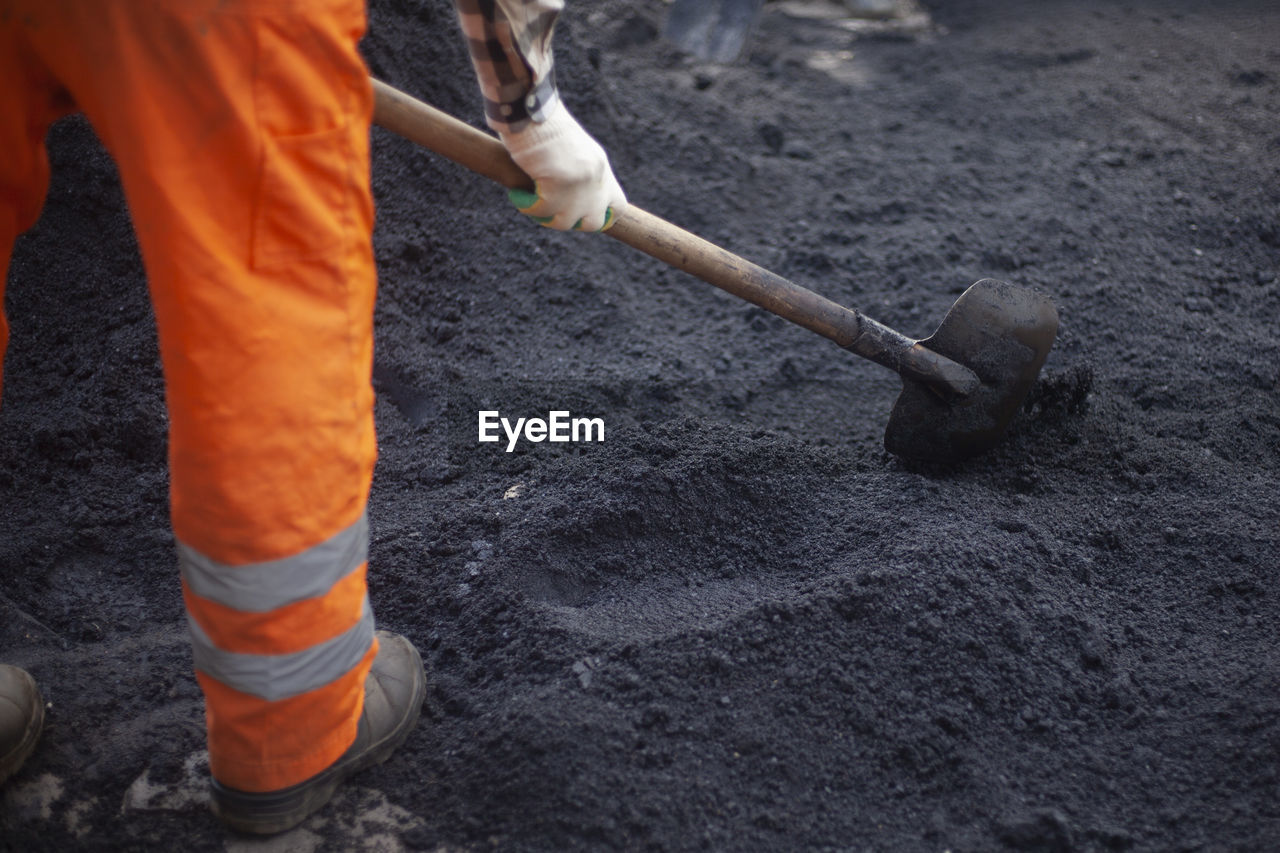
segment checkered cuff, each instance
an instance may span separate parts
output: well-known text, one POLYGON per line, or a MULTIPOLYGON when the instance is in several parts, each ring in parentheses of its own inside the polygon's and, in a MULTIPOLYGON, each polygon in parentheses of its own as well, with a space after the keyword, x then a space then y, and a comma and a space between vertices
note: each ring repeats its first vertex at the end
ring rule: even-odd
POLYGON ((496 131, 504 133, 518 132, 528 127, 530 123, 543 124, 559 102, 554 69, 553 67, 541 82, 536 84, 533 90, 519 98, 503 102, 485 99, 485 109, 488 125, 496 131))

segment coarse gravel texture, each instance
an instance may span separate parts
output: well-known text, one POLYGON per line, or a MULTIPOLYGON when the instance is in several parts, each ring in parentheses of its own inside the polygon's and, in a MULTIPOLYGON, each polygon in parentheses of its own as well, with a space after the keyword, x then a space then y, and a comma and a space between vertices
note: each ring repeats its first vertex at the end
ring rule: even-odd
MULTIPOLYGON (((389 762, 356 778, 326 811, 275 843, 294 850, 1268 850, 1280 835, 1280 5, 1242 0, 927 0, 933 28, 859 33, 769 4, 747 54, 736 66, 700 66, 662 41, 660 0, 576 0, 556 36, 565 100, 608 150, 632 201, 908 334, 926 337, 967 284, 991 276, 1052 293, 1063 320, 1057 345, 1008 440, 992 454, 951 469, 907 465, 882 450, 881 433, 899 385, 893 374, 602 237, 552 233, 521 220, 497 188, 379 129, 373 133, 380 279, 375 380, 382 450, 372 497, 371 597, 382 626, 405 633, 422 649, 431 687, 420 728, 389 762), (561 409, 606 420, 603 444, 498 446, 474 441, 479 408, 522 418, 561 409)), ((43 745, 0 795, 0 850, 253 849, 214 822, 204 801, 202 703, 191 670, 167 510, 163 384, 145 283, 115 170, 81 119, 53 128, 54 181, 42 219, 15 249, 6 304, 13 328, 0 429, 0 660, 29 667, 51 703, 43 745)), ((447 0, 374 0, 365 50, 373 73, 474 122, 479 100, 447 0)))

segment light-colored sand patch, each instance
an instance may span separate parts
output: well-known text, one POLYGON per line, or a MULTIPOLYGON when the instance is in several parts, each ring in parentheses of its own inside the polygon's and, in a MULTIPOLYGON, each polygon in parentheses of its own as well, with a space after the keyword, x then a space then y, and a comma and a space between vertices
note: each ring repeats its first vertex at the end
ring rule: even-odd
POLYGON ((150 777, 150 769, 146 770, 131 783, 124 796, 121 808, 122 815, 134 811, 182 811, 207 808, 209 780, 207 751, 202 750, 189 755, 183 762, 183 775, 177 782, 161 784, 153 782, 150 777))
POLYGON ((87 799, 77 801, 69 806, 64 818, 67 831, 78 839, 82 839, 86 837, 91 828, 88 822, 89 815, 99 802, 99 797, 91 797, 87 799))
MULTIPOLYGON (((285 833, 279 835, 261 839, 241 839, 229 840, 225 846, 226 853, 315 853, 325 841, 324 837, 308 828, 304 825, 285 833)), ((341 849, 353 849, 341 844, 341 849)))
POLYGON ((30 781, 12 786, 4 792, 5 811, 16 816, 19 822, 25 822, 51 819, 52 807, 65 794, 62 779, 51 773, 45 773, 30 781))

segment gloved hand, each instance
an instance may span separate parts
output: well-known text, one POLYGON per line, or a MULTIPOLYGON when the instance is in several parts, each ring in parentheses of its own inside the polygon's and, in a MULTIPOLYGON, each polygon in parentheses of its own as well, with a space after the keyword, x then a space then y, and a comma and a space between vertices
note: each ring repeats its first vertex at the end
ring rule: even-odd
POLYGON ((560 230, 602 231, 611 226, 627 208, 626 198, 613 173, 604 150, 580 125, 561 101, 543 123, 530 123, 518 132, 500 132, 499 136, 513 159, 536 183, 536 194, 521 190, 511 190, 509 197, 519 210, 544 225, 560 230))

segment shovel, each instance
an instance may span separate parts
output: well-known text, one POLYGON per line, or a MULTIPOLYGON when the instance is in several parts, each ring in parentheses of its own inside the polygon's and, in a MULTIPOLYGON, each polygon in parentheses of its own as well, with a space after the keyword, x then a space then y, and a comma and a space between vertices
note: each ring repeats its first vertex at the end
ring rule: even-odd
MULTIPOLYGON (((828 339, 901 375, 905 386, 894 406, 885 433, 885 448, 899 457, 917 461, 956 462, 984 452, 997 445, 1037 377, 1057 334, 1057 312, 1050 298, 1035 291, 990 279, 979 280, 959 296, 932 337, 917 341, 743 259, 632 204, 605 234, 828 339)), ((378 80, 372 80, 375 96, 374 122, 510 189, 533 190, 533 182, 511 159, 500 141, 378 80)))

